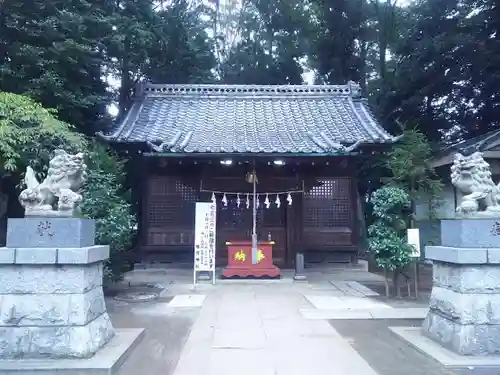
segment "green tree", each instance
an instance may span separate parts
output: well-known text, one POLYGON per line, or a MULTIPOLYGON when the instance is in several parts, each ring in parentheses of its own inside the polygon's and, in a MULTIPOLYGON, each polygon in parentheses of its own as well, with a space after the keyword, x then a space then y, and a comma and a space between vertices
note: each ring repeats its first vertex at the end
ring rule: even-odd
POLYGON ((386 296, 389 296, 389 289, 387 281, 388 273, 393 271, 393 284, 398 297, 400 297, 400 290, 398 286, 398 278, 403 268, 411 262, 412 247, 406 242, 406 233, 405 212, 409 207, 410 203, 408 194, 403 189, 392 186, 385 186, 375 191, 370 198, 370 202, 373 206, 373 214, 376 218, 373 224, 368 227, 368 249, 373 255, 377 266, 383 269, 385 273, 384 281, 385 281, 386 296))
POLYGON ((0 2, 0 90, 29 96, 47 108, 57 109, 59 119, 72 124, 81 131, 91 135, 98 130, 106 119, 106 107, 110 99, 106 84, 103 79, 102 72, 104 62, 103 37, 112 33, 111 25, 107 21, 104 2, 95 0, 77 0, 73 1, 55 0, 8 0, 0 2))
POLYGON ((309 13, 303 2, 296 0, 281 0, 272 2, 261 0, 251 0, 244 3, 244 8, 240 17, 237 32, 240 40, 230 50, 225 60, 221 62, 220 73, 221 82, 235 84, 302 84, 302 76, 303 69, 300 61, 305 55, 305 47, 309 17, 309 13))
MULTIPOLYGON (((432 205, 436 198, 442 190, 443 185, 440 179, 436 174, 430 163, 432 156, 432 149, 424 134, 416 128, 411 128, 404 131, 402 139, 398 142, 386 156, 384 164, 388 171, 388 176, 383 178, 382 181, 387 184, 397 186, 403 188, 408 194, 411 205, 411 212, 415 214, 415 202, 419 199, 425 199, 429 201, 429 212, 431 216, 433 212, 432 205)), ((409 225, 413 227, 415 223, 411 218, 409 225)))
POLYGON ((212 48, 214 41, 208 34, 206 30, 210 25, 209 21, 204 21, 203 16, 210 11, 203 5, 190 6, 190 2, 177 0, 169 6, 158 12, 159 21, 157 27, 158 32, 165 37, 165 43, 160 43, 155 50, 155 55, 151 57, 145 74, 152 82, 159 83, 183 84, 190 83, 206 83, 214 80, 213 70, 216 66, 216 59, 212 48))
POLYGON ((360 52, 360 47, 366 48, 365 42, 369 39, 364 29, 365 25, 367 6, 366 0, 354 0, 350 1, 338 0, 331 1, 319 0, 311 0, 312 20, 312 29, 309 35, 309 64, 318 72, 318 80, 323 83, 334 84, 342 84, 350 80, 359 82, 363 80, 360 73, 364 66, 365 61, 363 61, 360 52))
POLYGON ((118 118, 122 118, 128 110, 132 102, 133 90, 137 83, 145 79, 157 83, 203 83, 211 80, 213 75, 211 71, 215 66, 216 62, 212 49, 212 42, 205 30, 209 24, 201 19, 207 10, 201 5, 191 6, 188 0, 178 0, 172 1, 167 4, 158 4, 149 0, 117 0, 109 11, 109 21, 115 30, 105 42, 105 48, 108 60, 107 64, 108 72, 120 81, 117 91, 119 113, 118 118))
POLYGON ((499 118, 500 112, 498 88, 500 80, 500 43, 498 12, 496 1, 468 1, 422 0, 412 3, 407 10, 408 18, 403 35, 391 50, 395 59, 394 76, 380 103, 379 111, 382 117, 389 120, 398 119, 403 122, 416 124, 423 133, 432 141, 439 141, 444 134, 461 137, 471 137, 482 134, 499 126, 499 118))
POLYGON ((41 172, 48 164, 51 152, 56 148, 62 147, 68 150, 84 150, 87 143, 83 136, 75 132, 72 126, 57 119, 56 111, 45 109, 42 105, 27 97, 11 93, 0 92, 0 167, 3 174, 23 171, 27 165, 31 165, 36 171, 41 172))

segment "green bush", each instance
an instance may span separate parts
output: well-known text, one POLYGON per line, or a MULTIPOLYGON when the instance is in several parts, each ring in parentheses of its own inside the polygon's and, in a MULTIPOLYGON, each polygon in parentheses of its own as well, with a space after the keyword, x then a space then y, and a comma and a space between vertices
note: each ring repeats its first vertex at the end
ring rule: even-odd
POLYGON ((122 183, 125 175, 124 162, 119 160, 117 156, 112 152, 99 145, 94 145, 88 153, 88 179, 83 190, 83 200, 80 208, 83 216, 96 220, 96 243, 110 245, 110 258, 105 265, 105 282, 115 282, 121 280, 124 273, 130 269, 131 257, 131 248, 136 231, 136 217, 131 211, 131 205, 129 201, 129 192, 124 190, 122 183))
POLYGON ((376 218, 375 222, 368 228, 368 235, 369 251, 373 253, 377 266, 389 271, 393 271, 403 267, 410 263, 412 259, 410 256, 413 248, 406 241, 406 225, 403 212, 409 208, 410 202, 408 194, 402 189, 397 187, 386 186, 379 189, 374 192, 370 200, 373 206, 373 214, 376 218))
MULTIPOLYGON (((407 243, 406 236, 406 224, 404 211, 408 211, 410 204, 409 195, 401 188, 390 186, 386 186, 375 191, 372 195, 370 201, 373 206, 374 223, 368 227, 368 249, 373 255, 377 266, 383 269, 386 273, 390 272, 394 272, 394 286, 399 296, 399 290, 397 282, 399 272, 412 261, 411 255, 412 251, 412 247, 407 243)), ((389 289, 386 281, 386 295, 389 295, 389 289)))

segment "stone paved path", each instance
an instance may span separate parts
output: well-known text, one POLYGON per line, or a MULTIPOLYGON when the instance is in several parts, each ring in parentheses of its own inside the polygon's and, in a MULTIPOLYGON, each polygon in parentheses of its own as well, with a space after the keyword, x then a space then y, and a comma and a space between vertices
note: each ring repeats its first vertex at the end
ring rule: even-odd
MULTIPOLYGON (((386 375, 363 354, 364 360, 351 344, 349 337, 342 337, 327 320, 338 318, 340 323, 357 324, 367 320, 416 318, 423 314, 422 303, 398 303, 385 299, 366 287, 366 283, 382 283, 381 277, 362 270, 341 269, 309 270, 306 282, 293 282, 293 272, 284 270, 282 280, 219 280, 215 286, 204 282, 193 289, 191 271, 170 269, 133 272, 127 276, 127 281, 132 284, 148 283, 163 285, 162 298, 171 298, 170 302, 160 302, 143 308, 139 306, 133 310, 148 322, 153 339, 166 336, 168 343, 170 339, 151 319, 157 317, 173 318, 199 313, 179 357, 168 356, 168 361, 154 359, 158 365, 150 374, 175 375, 223 375, 227 374, 278 375, 341 375, 345 374, 368 375, 386 375), (347 321, 343 319, 363 319, 347 321)), ((148 342, 146 350, 156 353, 167 353, 169 345, 162 351, 148 342)), ((144 363, 153 360, 152 355, 146 356, 141 354, 144 363)))
POLYGON ((206 296, 198 318, 193 326, 182 353, 174 375, 312 375, 378 375, 368 364, 328 322, 323 320, 310 320, 303 317, 299 309, 312 307, 303 296, 303 292, 311 289, 306 285, 301 287, 278 283, 274 284, 220 284, 206 296))

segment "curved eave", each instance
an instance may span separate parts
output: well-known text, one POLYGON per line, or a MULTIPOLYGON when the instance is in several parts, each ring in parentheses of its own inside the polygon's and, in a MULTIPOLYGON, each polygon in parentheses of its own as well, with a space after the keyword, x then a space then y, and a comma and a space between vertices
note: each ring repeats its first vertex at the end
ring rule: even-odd
POLYGON ((137 143, 135 142, 129 142, 127 139, 130 134, 133 130, 135 122, 139 116, 142 108, 142 103, 138 101, 134 101, 130 109, 127 114, 116 128, 113 133, 109 134, 105 134, 101 131, 95 133, 96 136, 100 138, 109 142, 121 143, 137 143))

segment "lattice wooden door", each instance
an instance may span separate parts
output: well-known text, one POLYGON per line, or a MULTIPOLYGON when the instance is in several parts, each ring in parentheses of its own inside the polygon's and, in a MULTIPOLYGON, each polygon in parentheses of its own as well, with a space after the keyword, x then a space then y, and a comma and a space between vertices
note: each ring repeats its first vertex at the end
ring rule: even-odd
POLYGON ((304 194, 304 205, 303 209, 304 219, 304 244, 307 249, 314 250, 330 250, 344 246, 352 246, 352 240, 353 216, 351 194, 351 179, 347 178, 327 178, 318 180, 318 186, 313 187, 310 191, 304 194))
POLYGON ((146 200, 145 218, 146 238, 146 245, 150 248, 154 248, 158 251, 176 252, 178 254, 177 258, 188 261, 194 250, 194 238, 195 204, 198 199, 198 195, 197 191, 183 184, 180 179, 172 176, 151 176, 148 180, 148 194, 146 200))

